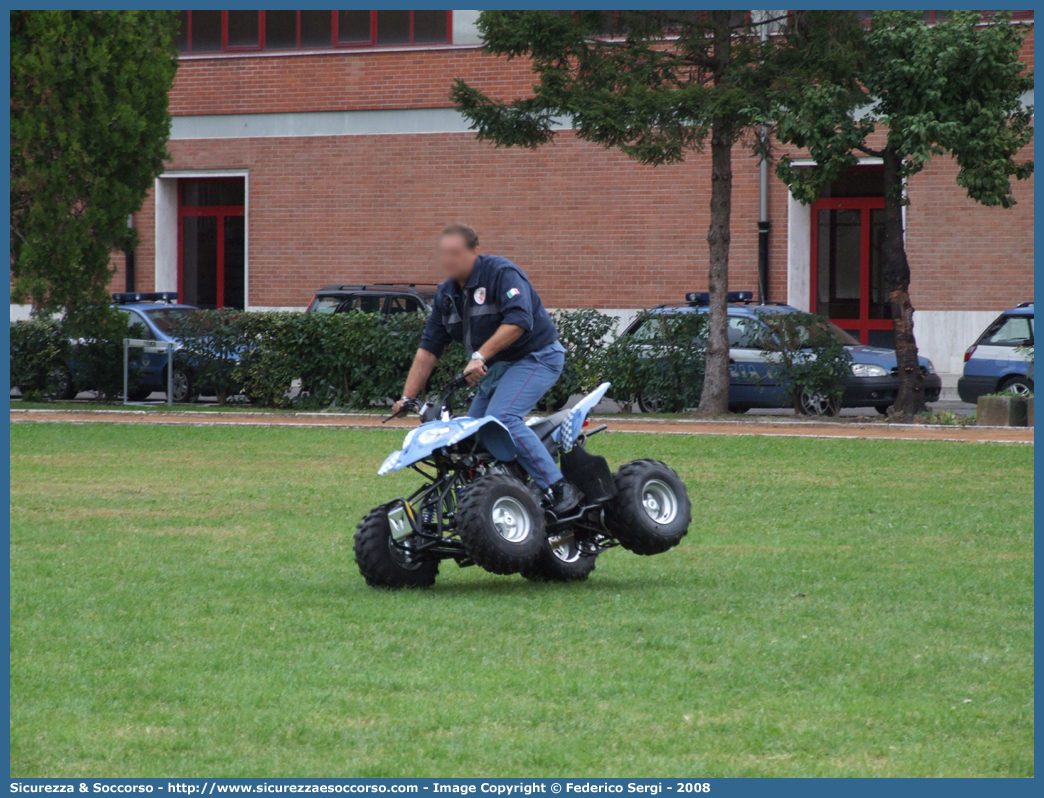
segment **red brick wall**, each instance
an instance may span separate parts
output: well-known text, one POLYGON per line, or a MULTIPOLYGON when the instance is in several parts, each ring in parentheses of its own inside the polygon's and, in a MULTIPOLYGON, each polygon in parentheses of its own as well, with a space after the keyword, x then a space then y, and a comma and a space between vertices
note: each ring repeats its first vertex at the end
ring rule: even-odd
MULTIPOLYGON (((621 155, 562 134, 555 145, 535 151, 497 150, 467 134, 412 136, 186 141, 171 141, 172 169, 250 169, 250 304, 301 306, 325 282, 394 279, 435 280, 430 251, 438 229, 448 221, 462 219, 478 227, 485 249, 511 257, 528 271, 550 306, 642 307, 706 286, 709 170, 706 156, 693 155, 686 164, 655 168, 636 165, 621 155)), ((497 97, 511 98, 530 92, 532 77, 527 62, 491 58, 473 47, 401 52, 343 52, 297 56, 258 56, 183 60, 170 99, 174 115, 300 112, 448 107, 451 81, 459 76, 497 97)), ((911 180, 907 246, 913 272, 914 301, 920 309, 1001 308, 1032 296, 1032 180, 1016 188, 1021 203, 1012 211, 977 207, 954 183, 955 167, 941 158, 911 180)), ((730 287, 756 289, 758 184, 757 162, 736 148, 730 287)), ((787 191, 773 178, 769 187, 771 298, 784 301, 787 289, 787 191)), ((137 288, 148 291, 154 285, 153 203, 150 198, 136 218, 142 241, 138 251, 137 288)), ((1022 51, 1028 66, 1033 64, 1033 28, 1022 51)), ((122 289, 122 272, 113 282, 122 289)))
POLYGON ((455 78, 460 77, 494 97, 513 98, 531 93, 533 77, 527 60, 512 61, 488 56, 473 48, 446 48, 416 51, 396 52, 343 51, 309 55, 240 56, 182 60, 169 98, 172 115, 267 113, 450 107, 449 92, 455 78))
MULTIPOLYGON (((498 150, 466 133, 419 136, 276 138, 171 142, 172 169, 248 169, 250 173, 249 226, 250 304, 268 306, 302 306, 320 284, 341 281, 437 280, 430 256, 435 235, 446 222, 463 219, 478 228, 484 250, 508 256, 525 268, 550 306, 638 307, 679 299, 686 290, 706 288, 709 170, 707 157, 697 155, 680 165, 654 168, 636 164, 621 155, 562 134, 554 145, 537 150, 498 150)), ((1021 203, 1011 211, 978 207, 953 183, 954 166, 941 159, 911 180, 907 246, 914 274, 914 301, 920 309, 968 309, 1006 307, 1032 296, 1032 181, 1016 187, 1021 203)), ((730 284, 733 289, 756 289, 758 189, 757 162, 736 148, 730 284)), ((786 300, 787 191, 774 177, 770 182, 772 299, 786 300)), ((150 200, 136 218, 142 241, 137 258, 139 290, 152 289, 154 211, 150 200)))
MULTIPOLYGON (((968 198, 965 191, 956 185, 957 165, 951 158, 937 158, 923 171, 910 179, 908 190, 910 204, 907 210, 907 251, 912 273, 911 292, 915 307, 926 310, 1001 309, 1034 298, 1033 273, 1034 236, 1033 217, 1033 179, 1013 183, 1017 204, 1013 209, 987 208, 968 198)), ((1020 153, 1019 160, 1032 160, 1034 146, 1030 146, 1020 153)))
MULTIPOLYGON (((479 229, 484 250, 509 256, 527 270, 549 304, 636 307, 672 299, 706 284, 709 169, 703 157, 678 166, 655 168, 636 165, 623 156, 563 135, 554 146, 535 151, 498 150, 467 133, 420 136, 328 137, 170 142, 174 169, 250 169, 249 267, 251 305, 305 305, 317 287, 328 282, 370 280, 436 281, 431 252, 438 230, 449 221, 465 220, 479 229)), ((756 277, 757 163, 739 158, 733 255, 735 287, 753 289, 756 277)), ((153 262, 150 207, 136 217, 143 238, 139 256, 144 291, 146 264, 153 262)))

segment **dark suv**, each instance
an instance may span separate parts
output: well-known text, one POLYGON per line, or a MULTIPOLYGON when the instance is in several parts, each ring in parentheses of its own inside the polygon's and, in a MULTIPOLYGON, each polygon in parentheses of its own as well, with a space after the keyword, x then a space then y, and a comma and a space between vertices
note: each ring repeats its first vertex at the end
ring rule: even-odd
POLYGON ((392 284, 363 284, 329 285, 319 289, 307 309, 308 313, 337 313, 359 310, 366 312, 388 314, 419 311, 429 313, 437 286, 433 284, 414 283, 406 284, 392 284))

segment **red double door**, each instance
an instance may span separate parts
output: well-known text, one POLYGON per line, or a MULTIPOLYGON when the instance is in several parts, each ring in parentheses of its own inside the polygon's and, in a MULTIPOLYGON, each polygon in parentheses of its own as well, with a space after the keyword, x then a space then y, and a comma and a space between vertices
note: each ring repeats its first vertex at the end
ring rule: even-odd
POLYGON ((179 182, 178 209, 178 285, 179 301, 207 309, 228 307, 241 309, 245 307, 245 194, 243 178, 186 179, 179 182))
POLYGON ((820 199, 812 205, 810 311, 826 316, 837 325, 859 339, 862 343, 890 348, 894 347, 893 326, 882 270, 881 246, 884 228, 884 197, 820 199))

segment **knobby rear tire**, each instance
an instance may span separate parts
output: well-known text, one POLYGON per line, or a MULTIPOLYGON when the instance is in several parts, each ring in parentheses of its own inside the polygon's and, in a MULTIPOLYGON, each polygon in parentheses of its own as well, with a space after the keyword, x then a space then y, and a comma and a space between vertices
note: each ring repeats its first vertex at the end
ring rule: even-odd
POLYGON ((687 532, 691 519, 691 504, 684 484, 675 472, 662 462, 649 459, 642 459, 625 464, 614 475, 618 493, 606 510, 606 526, 623 547, 639 555, 652 555, 664 552, 678 545, 687 532), (665 508, 669 501, 674 503, 669 513, 665 508), (658 513, 663 519, 662 523, 653 517, 658 513))
POLYGON ((545 543, 536 562, 531 566, 521 570, 521 575, 528 580, 538 582, 569 582, 586 580, 595 569, 597 555, 580 554, 574 542, 569 550, 556 552, 547 539, 545 543))
POLYGON ((547 534, 543 510, 531 491, 517 478, 501 474, 479 477, 469 484, 460 498, 457 513, 457 530, 468 556, 478 565, 490 572, 505 575, 517 573, 534 565, 546 543, 547 534), (495 512, 503 530, 499 532, 495 512))
POLYGON ((386 511, 382 508, 373 509, 359 524, 354 537, 354 551, 356 563, 362 576, 370 587, 392 589, 431 587, 435 583, 439 567, 438 561, 423 561, 407 566, 400 562, 394 550, 386 511))

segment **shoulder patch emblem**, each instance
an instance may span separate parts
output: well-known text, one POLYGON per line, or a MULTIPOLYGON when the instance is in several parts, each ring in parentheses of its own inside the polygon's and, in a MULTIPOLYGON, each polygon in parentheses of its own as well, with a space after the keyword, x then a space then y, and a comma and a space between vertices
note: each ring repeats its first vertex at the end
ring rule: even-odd
POLYGON ((506 293, 506 297, 509 299, 513 298, 521 293, 518 288, 512 288, 506 293))
POLYGON ((475 290, 473 297, 475 303, 479 305, 485 304, 486 296, 486 287, 480 287, 475 290))

